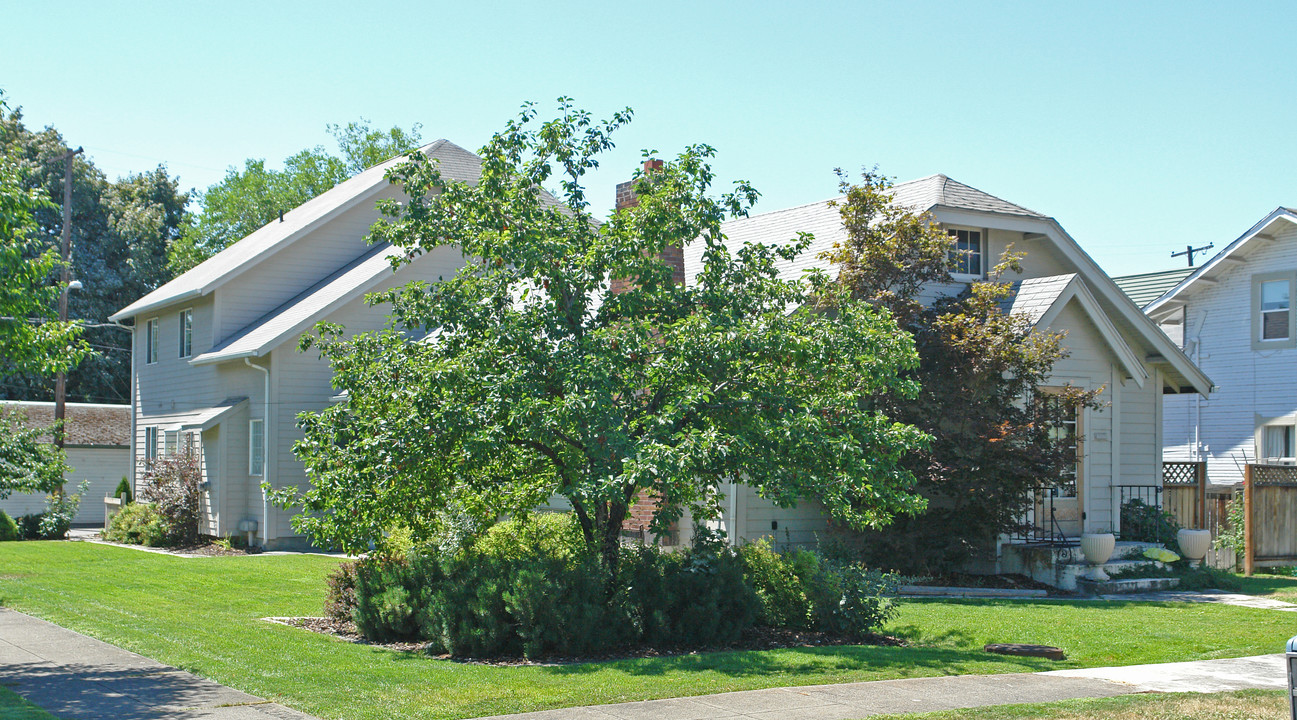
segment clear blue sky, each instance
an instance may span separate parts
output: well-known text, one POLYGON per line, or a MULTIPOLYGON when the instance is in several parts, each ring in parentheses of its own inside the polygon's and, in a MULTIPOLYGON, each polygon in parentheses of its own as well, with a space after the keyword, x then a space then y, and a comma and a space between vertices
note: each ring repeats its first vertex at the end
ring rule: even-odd
POLYGON ((204 188, 250 156, 277 162, 303 147, 332 144, 324 125, 367 117, 380 126, 423 124, 424 139, 443 137, 475 150, 528 99, 548 109, 560 94, 601 116, 630 105, 637 115, 592 183, 596 205, 611 206, 613 185, 632 171, 643 147, 671 153, 698 141, 717 147, 719 179, 750 179, 764 196, 757 210, 773 210, 829 197, 837 191, 832 169, 874 165, 900 181, 938 172, 1056 218, 1113 275, 1181 266, 1168 255, 1186 244, 1227 243, 1279 204, 1297 205, 1297 106, 1291 89, 1297 57, 1287 34, 1297 16, 1293 3, 1047 3, 527 2, 166 2, 8 2, 0 32, 0 86, 33 126, 54 125, 112 177, 165 163, 186 187, 204 188))

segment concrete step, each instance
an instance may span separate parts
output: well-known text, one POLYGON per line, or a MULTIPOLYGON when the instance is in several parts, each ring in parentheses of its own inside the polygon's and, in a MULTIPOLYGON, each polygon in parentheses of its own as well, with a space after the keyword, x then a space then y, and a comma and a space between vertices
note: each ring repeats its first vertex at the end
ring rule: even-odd
POLYGON ((1160 577, 1158 578, 1137 578, 1114 580, 1110 580, 1106 582, 1096 582, 1082 578, 1077 580, 1077 591, 1092 595, 1129 594, 1152 592, 1175 589, 1179 584, 1179 578, 1171 577, 1160 577))

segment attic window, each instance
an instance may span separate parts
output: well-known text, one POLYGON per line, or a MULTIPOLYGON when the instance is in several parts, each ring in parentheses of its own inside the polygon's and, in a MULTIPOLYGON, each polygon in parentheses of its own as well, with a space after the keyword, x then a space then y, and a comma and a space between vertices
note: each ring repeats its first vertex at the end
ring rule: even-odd
POLYGON ((983 232, 980 230, 953 228, 946 231, 952 238, 952 247, 950 253, 953 275, 960 276, 981 277, 983 270, 983 232))

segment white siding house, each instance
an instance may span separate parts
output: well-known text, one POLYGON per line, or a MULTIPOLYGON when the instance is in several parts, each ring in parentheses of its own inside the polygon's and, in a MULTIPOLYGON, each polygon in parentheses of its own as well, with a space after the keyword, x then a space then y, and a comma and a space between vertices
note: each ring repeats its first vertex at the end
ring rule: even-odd
POLYGON ((1218 385, 1209 397, 1168 397, 1164 411, 1164 454, 1167 460, 1206 461, 1211 483, 1230 484, 1242 481, 1244 465, 1262 460, 1297 462, 1294 429, 1297 425, 1297 316, 1291 304, 1297 297, 1297 210, 1279 207, 1201 266, 1169 285, 1155 298, 1149 299, 1143 309, 1166 330, 1218 385))
MULTIPOLYGON (((940 174, 894 186, 894 202, 931 214, 975 259, 949 282, 927 288, 929 299, 963 290, 969 280, 982 278, 1009 246, 1026 253, 1007 311, 1028 316, 1039 329, 1063 332, 1069 355, 1056 364, 1050 384, 1102 390, 1103 408, 1084 411, 1078 421, 1080 459, 1075 490, 1054 499, 1056 518, 1065 537, 1074 537, 1085 531, 1119 531, 1120 486, 1161 486, 1163 397, 1205 397, 1212 382, 1120 290, 1054 219, 995 197, 940 174)), ((722 228, 729 244, 791 242, 799 231, 814 233, 812 248, 781 268, 787 278, 814 268, 831 269, 818 256, 846 237, 838 209, 825 201, 731 221, 722 228)), ((742 485, 733 487, 720 524, 735 541, 771 536, 779 543, 809 543, 828 526, 824 514, 810 502, 791 510, 778 508, 742 485)), ((686 276, 690 282, 700 267, 702 247, 685 247, 686 276)))
MULTIPOLYGON (((84 481, 90 483, 72 523, 76 526, 102 526, 105 518, 104 497, 112 495, 123 477, 129 477, 131 466, 130 439, 131 407, 126 405, 112 405, 69 403, 65 407, 64 444, 68 465, 73 469, 66 477, 65 487, 72 493, 84 481)), ((0 401, 0 415, 16 416, 29 428, 47 428, 52 426, 54 418, 54 402, 0 401)), ((0 508, 12 517, 45 512, 45 494, 16 493, 0 501, 0 508)))
MULTIPOLYGON (((365 237, 378 217, 375 202, 399 195, 384 174, 404 158, 397 158, 366 170, 296 208, 112 316, 113 321, 134 323, 132 465, 136 481, 148 460, 186 444, 200 453, 204 472, 203 533, 215 536, 249 533, 254 541, 268 547, 304 546, 307 542, 290 527, 290 514, 266 503, 262 481, 274 488, 306 485, 305 469, 291 451, 301 434, 295 423, 299 412, 327 407, 333 396, 330 367, 316 355, 297 352, 298 342, 318 321, 329 320, 356 332, 384 327, 388 308, 366 305, 364 295, 417 279, 434 280, 454 273, 464 264, 458 252, 438 249, 393 272, 390 260, 396 251, 389 246, 370 246, 365 237)), ((480 174, 480 158, 444 139, 419 149, 438 164, 444 177, 474 182, 480 174)))

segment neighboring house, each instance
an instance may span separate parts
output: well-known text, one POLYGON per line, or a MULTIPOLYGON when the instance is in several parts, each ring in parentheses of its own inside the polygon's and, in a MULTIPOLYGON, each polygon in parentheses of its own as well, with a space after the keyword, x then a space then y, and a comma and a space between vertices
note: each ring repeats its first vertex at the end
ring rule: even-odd
MULTIPOLYGON (((398 198, 399 190, 384 177, 387 170, 405 159, 397 158, 366 170, 292 210, 112 316, 111 320, 133 324, 132 392, 134 408, 132 434, 135 483, 142 477, 142 469, 158 455, 188 447, 200 453, 204 477, 202 533, 217 536, 245 533, 255 542, 270 547, 306 546, 306 540, 291 529, 290 514, 266 502, 262 481, 275 488, 307 486, 306 470, 291 448, 302 435, 295 422, 299 412, 324 409, 334 399, 330 366, 315 353, 298 352, 298 340, 319 321, 329 320, 356 332, 384 327, 388 308, 366 305, 363 295, 419 279, 433 280, 456 273, 463 264, 459 251, 447 247, 423 254, 394 273, 390 261, 399 251, 389 246, 370 246, 365 239, 378 214, 374 204, 381 198, 398 198)), ((438 162, 444 178, 474 181, 480 176, 479 157, 443 139, 419 149, 438 162)))
MULTIPOLYGON (((1120 503, 1141 493, 1131 490, 1161 485, 1163 396, 1168 395, 1206 396, 1212 383, 1120 290, 1054 219, 939 175, 895 185, 893 202, 928 213, 952 235, 952 245, 964 254, 950 283, 928 287, 929 298, 960 291, 970 281, 982 278, 1009 246, 1024 252, 1023 274, 1014 280, 1014 295, 1004 304, 1008 311, 1028 316, 1038 329, 1064 332, 1069 355, 1055 365, 1050 385, 1102 389, 1103 409, 1083 410, 1068 429, 1077 438, 1079 460, 1074 474, 1050 482, 1055 488, 1038 499, 1033 519, 1043 536, 1057 530, 1063 537, 1075 537, 1084 531, 1118 531, 1120 503)), ((816 240, 808 251, 782 268, 785 277, 794 277, 811 268, 830 268, 817 256, 845 237, 838 208, 825 201, 726 222, 723 228, 728 244, 791 242, 799 231, 813 232, 816 240)), ((812 502, 791 510, 777 508, 745 486, 732 487, 721 525, 735 541, 772 535, 777 542, 809 543, 826 527, 825 516, 812 502)), ((685 273, 691 282, 701 263, 701 246, 685 247, 685 273)))
MULTIPOLYGON (((131 463, 130 439, 131 409, 128 405, 66 403, 64 444, 68 465, 73 469, 66 477, 65 489, 73 493, 83 480, 90 482, 72 524, 102 527, 105 515, 104 497, 112 495, 121 479, 130 475, 131 463)), ((19 416, 27 427, 44 429, 52 426, 54 421, 54 402, 0 401, 0 415, 19 416)), ((14 494, 0 501, 0 508, 13 517, 44 512, 45 494, 14 494)))
POLYGON ((1157 291, 1149 278, 1158 278, 1163 285, 1154 297, 1140 296, 1144 310, 1219 385, 1209 398, 1168 397, 1164 414, 1164 456, 1169 460, 1206 461, 1211 483, 1232 484, 1243 480, 1244 465, 1262 460, 1297 464, 1297 382, 1293 382, 1297 359, 1297 318, 1291 305, 1297 296, 1297 210, 1280 206, 1198 268, 1119 278, 1123 287, 1141 283, 1157 291))

